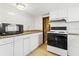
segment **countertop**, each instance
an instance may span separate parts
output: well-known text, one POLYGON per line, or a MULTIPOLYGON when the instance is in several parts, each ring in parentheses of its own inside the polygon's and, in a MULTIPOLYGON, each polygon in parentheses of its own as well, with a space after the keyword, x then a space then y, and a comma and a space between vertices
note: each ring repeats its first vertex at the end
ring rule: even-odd
POLYGON ((22 32, 24 33, 12 35, 0 36, 0 39, 3 39, 13 37, 24 35, 27 35, 37 33, 42 32, 42 30, 28 30, 26 31, 22 32))
POLYGON ((79 35, 79 33, 66 33, 69 35, 79 35))

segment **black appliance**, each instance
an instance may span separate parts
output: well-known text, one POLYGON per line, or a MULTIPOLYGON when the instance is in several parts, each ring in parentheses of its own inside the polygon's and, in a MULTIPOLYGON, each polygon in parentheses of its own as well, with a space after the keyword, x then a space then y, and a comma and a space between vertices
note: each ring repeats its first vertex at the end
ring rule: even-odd
POLYGON ((1 23, 0 26, 0 35, 11 35, 23 33, 23 25, 17 24, 13 24, 5 23, 1 23))
POLYGON ((18 26, 18 31, 16 32, 20 33, 23 33, 23 25, 17 24, 15 25, 18 26))
POLYGON ((47 44, 51 46, 52 46, 63 49, 67 50, 67 30, 66 32, 67 28, 68 27, 51 27, 51 29, 48 33, 48 43, 47 44))
POLYGON ((63 34, 53 33, 48 33, 48 44, 47 42, 48 45, 56 47, 67 50, 67 34, 63 34))

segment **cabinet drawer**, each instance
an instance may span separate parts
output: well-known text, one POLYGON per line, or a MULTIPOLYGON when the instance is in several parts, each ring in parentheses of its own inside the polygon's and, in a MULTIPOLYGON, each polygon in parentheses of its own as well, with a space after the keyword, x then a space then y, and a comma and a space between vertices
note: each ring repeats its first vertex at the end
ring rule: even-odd
POLYGON ((14 37, 9 38, 1 39, 0 40, 0 46, 3 45, 11 43, 13 43, 13 41, 14 37))

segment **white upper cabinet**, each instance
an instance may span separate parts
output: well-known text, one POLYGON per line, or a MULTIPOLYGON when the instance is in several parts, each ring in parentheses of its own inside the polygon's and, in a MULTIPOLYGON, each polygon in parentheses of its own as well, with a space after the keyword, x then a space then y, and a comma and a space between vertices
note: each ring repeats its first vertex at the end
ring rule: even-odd
POLYGON ((57 10, 53 12, 50 12, 50 20, 56 20, 56 18, 66 18, 67 16, 67 11, 69 10, 65 9, 59 9, 61 10, 57 10))
POLYGON ((56 14, 58 14, 56 10, 55 12, 50 12, 50 20, 54 20, 52 19, 57 18, 58 15, 56 14))
POLYGON ((67 9, 60 9, 62 10, 58 10, 58 14, 57 18, 62 18, 67 17, 67 9))
POLYGON ((75 7, 73 8, 69 8, 68 11, 68 21, 79 21, 79 7, 75 7))
POLYGON ((64 18, 66 18, 67 22, 75 21, 79 21, 79 7, 75 7, 71 8, 68 8, 57 10, 53 12, 51 10, 50 15, 50 20, 56 20, 64 18))

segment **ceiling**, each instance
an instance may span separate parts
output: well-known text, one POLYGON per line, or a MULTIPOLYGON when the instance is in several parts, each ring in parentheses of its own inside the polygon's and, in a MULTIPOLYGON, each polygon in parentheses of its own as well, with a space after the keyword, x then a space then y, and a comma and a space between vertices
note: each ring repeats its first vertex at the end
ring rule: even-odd
POLYGON ((30 10, 26 10, 29 12, 35 15, 42 15, 47 13, 51 11, 54 11, 59 9, 72 7, 79 6, 79 3, 29 3, 28 6, 32 9, 30 10))
MULTIPOLYGON (((53 11, 64 8, 68 8, 72 7, 79 6, 79 3, 24 3, 24 4, 26 7, 25 11, 24 9, 23 11, 27 13, 29 13, 33 15, 42 15, 46 14, 51 11, 53 11)), ((8 5, 8 7, 11 6, 9 7, 13 6, 13 8, 17 8, 15 7, 15 3, 5 3, 7 4, 3 3, 2 5, 0 2, 0 6, 1 8, 1 4, 4 8, 6 8, 4 7, 8 5)))

